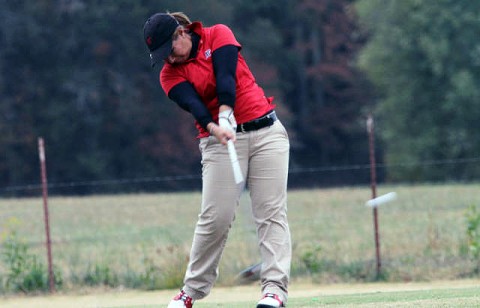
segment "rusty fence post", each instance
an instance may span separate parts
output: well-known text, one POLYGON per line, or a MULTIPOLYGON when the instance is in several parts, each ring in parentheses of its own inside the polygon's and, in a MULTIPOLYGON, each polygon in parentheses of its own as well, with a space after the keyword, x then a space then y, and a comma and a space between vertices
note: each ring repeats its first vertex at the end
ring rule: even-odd
POLYGON ((45 224, 46 240, 47 256, 48 264, 49 286, 50 292, 53 293, 55 292, 54 276, 53 271, 52 258, 51 247, 50 228, 49 221, 48 198, 47 176, 46 165, 46 161, 44 141, 41 137, 38 140, 38 146, 41 172, 42 192, 43 198, 44 220, 45 224))
MULTIPOLYGON (((376 166, 375 153, 374 122, 373 117, 370 113, 367 119, 367 128, 369 143, 370 169, 372 199, 377 198, 376 185, 376 166)), ((373 208, 374 232, 375 241, 376 261, 376 270, 377 278, 379 278, 381 273, 381 265, 380 246, 379 231, 378 214, 378 210, 375 205, 373 208)))

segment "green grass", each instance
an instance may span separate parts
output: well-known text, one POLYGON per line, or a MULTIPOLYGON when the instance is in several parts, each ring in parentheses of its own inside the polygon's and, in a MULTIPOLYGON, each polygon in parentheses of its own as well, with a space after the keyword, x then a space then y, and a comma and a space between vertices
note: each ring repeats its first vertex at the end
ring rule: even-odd
MULTIPOLYGON (((288 303, 288 307, 292 308, 297 307, 418 307, 476 307, 480 306, 480 287, 441 289, 389 292, 375 292, 348 294, 328 295, 322 295, 311 297, 291 298, 288 303)), ((195 307, 202 308, 223 307, 236 308, 255 307, 256 301, 249 301, 222 303, 213 303, 215 302, 203 303, 197 300, 195 307)), ((161 307, 158 305, 126 306, 121 308, 157 307, 161 307)))
MULTIPOLYGON (((400 292, 385 292, 371 293, 332 295, 307 298, 294 298, 289 300, 288 307, 336 307, 387 307, 452 307, 478 307, 480 304, 480 287, 478 288, 457 289, 412 291, 400 292)), ((223 304, 221 303, 205 303, 197 302, 194 306, 199 308, 206 307, 223 307, 236 308, 255 307, 256 302, 244 302, 223 304)))
MULTIPOLYGON (((193 193, 141 194, 79 197, 52 197, 49 201, 54 264, 62 270, 67 289, 93 265, 104 265, 124 278, 130 272, 144 271, 147 264, 173 277, 170 288, 179 283, 183 270, 169 273, 173 267, 185 266, 201 199, 199 191, 193 193)), ((424 281, 442 279, 454 279, 473 276, 478 262, 471 260, 468 254, 466 234, 467 226, 465 215, 470 205, 480 206, 480 184, 456 185, 381 186, 377 189, 379 195, 392 191, 397 193, 398 199, 379 208, 379 218, 382 267, 385 281, 424 281)), ((364 205, 371 196, 370 187, 347 187, 341 188, 306 190, 289 191, 289 221, 292 234, 293 248, 292 278, 320 283, 367 281, 375 281, 375 255, 372 210, 364 205)), ((257 247, 255 228, 250 217, 249 198, 246 192, 242 198, 220 267, 220 276, 217 285, 233 285, 237 273, 260 259, 257 247)), ((31 251, 41 257, 46 256, 42 201, 41 196, 37 198, 13 199, 0 199, 0 242, 13 227, 22 239, 28 243, 31 251)), ((0 261, 0 273, 5 270, 0 261)))
POLYGON ((333 295, 315 298, 310 299, 310 303, 306 303, 301 300, 300 303, 291 303, 295 307, 302 307, 305 305, 316 303, 323 305, 348 305, 371 304, 381 304, 393 303, 398 304, 425 301, 432 303, 434 302, 439 303, 447 301, 451 299, 470 299, 480 303, 480 287, 476 288, 458 289, 427 290, 414 291, 375 293, 367 293, 347 295, 333 295))

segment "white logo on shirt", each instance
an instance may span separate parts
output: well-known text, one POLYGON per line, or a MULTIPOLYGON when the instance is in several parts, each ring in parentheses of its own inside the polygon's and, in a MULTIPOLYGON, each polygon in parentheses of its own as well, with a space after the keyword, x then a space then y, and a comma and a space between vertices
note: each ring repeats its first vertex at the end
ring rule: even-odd
POLYGON ((205 57, 207 60, 210 56, 211 58, 211 49, 209 49, 205 51, 205 57))

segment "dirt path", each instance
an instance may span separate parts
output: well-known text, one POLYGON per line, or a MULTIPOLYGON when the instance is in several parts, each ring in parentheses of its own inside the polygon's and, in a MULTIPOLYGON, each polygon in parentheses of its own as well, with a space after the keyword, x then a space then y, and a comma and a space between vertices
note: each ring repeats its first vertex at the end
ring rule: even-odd
MULTIPOLYGON (((175 290, 144 292, 127 290, 102 291, 97 290, 84 294, 58 294, 46 296, 16 297, 0 297, 0 307, 5 308, 78 308, 122 307, 129 306, 144 306, 158 305, 158 307, 166 307, 170 299, 176 292, 175 290)), ((480 280, 460 280, 456 281, 445 281, 418 283, 379 283, 357 284, 338 284, 326 285, 300 284, 292 283, 290 290, 290 298, 312 297, 326 295, 348 294, 378 292, 408 291, 432 289, 443 289, 477 287, 480 285, 480 280)), ((202 303, 214 302, 219 303, 237 302, 247 300, 255 301, 261 295, 257 285, 226 288, 215 288, 209 296, 202 303)))

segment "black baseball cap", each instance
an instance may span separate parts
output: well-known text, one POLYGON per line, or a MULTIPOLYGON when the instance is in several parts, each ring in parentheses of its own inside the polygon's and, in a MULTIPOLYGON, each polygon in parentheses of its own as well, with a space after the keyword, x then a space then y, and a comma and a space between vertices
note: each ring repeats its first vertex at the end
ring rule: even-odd
POLYGON ((149 18, 145 23, 144 28, 144 39, 150 51, 150 55, 152 67, 159 62, 161 62, 166 59, 171 52, 172 46, 172 36, 179 24, 177 20, 172 16, 166 13, 156 13, 149 18))

